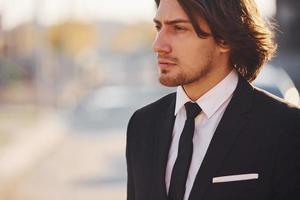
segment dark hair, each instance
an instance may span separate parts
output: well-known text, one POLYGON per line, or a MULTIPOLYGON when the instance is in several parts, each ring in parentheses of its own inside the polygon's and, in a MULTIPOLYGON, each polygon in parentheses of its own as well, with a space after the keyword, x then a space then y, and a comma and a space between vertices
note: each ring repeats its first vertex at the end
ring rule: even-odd
MULTIPOLYGON (((190 19, 193 26, 196 32, 200 38, 205 38, 211 35, 203 31, 198 23, 198 17, 202 17, 207 23, 211 30, 211 34, 218 44, 227 44, 230 48, 230 64, 235 67, 243 77, 249 81, 253 81, 257 76, 264 63, 271 58, 276 49, 276 45, 274 39, 274 34, 269 23, 263 19, 258 10, 254 0, 177 0, 190 19)), ((160 0, 155 0, 157 6, 159 6, 160 0)))

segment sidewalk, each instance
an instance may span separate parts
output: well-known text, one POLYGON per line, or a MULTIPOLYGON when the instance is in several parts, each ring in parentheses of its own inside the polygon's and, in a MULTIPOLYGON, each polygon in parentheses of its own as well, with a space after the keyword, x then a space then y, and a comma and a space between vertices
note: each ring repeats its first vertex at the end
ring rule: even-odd
POLYGON ((67 134, 65 139, 62 144, 57 146, 53 152, 35 166, 18 181, 13 190, 11 190, 10 195, 2 200, 126 200, 126 174, 125 151, 125 137, 124 130, 111 130, 105 133, 73 133, 67 134))
MULTIPOLYGON (((10 131, 11 138, 9 138, 7 144, 1 144, 0 149, 0 199, 6 199, 5 197, 18 178, 24 174, 34 166, 37 161, 45 156, 61 142, 62 142, 65 137, 66 132, 64 126, 61 121, 58 115, 53 111, 44 111, 29 127, 18 124, 18 119, 16 119, 16 123, 9 123, 8 127, 4 127, 10 131)), ((1 126, 8 126, 4 123, 0 125, 1 126)))

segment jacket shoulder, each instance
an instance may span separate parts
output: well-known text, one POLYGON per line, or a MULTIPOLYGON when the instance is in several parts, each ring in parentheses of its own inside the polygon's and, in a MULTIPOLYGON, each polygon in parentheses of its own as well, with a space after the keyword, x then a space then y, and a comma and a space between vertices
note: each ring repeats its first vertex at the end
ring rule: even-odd
POLYGON ((289 120, 291 119, 296 120, 294 119, 300 120, 300 111, 299 107, 290 103, 286 102, 286 101, 267 92, 258 88, 254 88, 254 110, 255 110, 261 114, 270 116, 270 118, 276 118, 280 120, 289 120))
POLYGON ((140 116, 141 115, 148 115, 146 116, 156 115, 160 113, 164 112, 168 109, 169 109, 173 102, 175 106, 176 94, 175 92, 169 94, 164 96, 156 101, 149 104, 137 110, 136 111, 135 113, 140 116))
POLYGON ((167 112, 170 107, 173 103, 175 106, 176 94, 175 92, 168 94, 157 100, 145 106, 140 108, 134 112, 129 121, 129 125, 134 121, 135 123, 144 122, 152 118, 154 118, 158 115, 162 113, 167 112))

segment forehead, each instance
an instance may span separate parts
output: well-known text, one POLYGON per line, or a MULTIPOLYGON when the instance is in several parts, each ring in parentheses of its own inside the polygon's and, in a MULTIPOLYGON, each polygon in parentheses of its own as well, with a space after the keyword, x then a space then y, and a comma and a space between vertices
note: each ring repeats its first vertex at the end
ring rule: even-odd
POLYGON ((188 16, 187 15, 184 11, 180 5, 177 0, 161 0, 155 16, 154 18, 162 22, 171 20, 175 19, 180 18, 180 19, 189 20, 188 16))

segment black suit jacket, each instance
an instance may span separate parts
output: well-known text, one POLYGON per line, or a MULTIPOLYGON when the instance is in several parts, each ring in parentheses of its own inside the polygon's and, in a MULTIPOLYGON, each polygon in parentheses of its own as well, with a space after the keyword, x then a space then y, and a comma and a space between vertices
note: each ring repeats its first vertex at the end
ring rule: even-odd
MULTIPOLYGON (((283 102, 260 90, 253 87, 243 78, 239 77, 238 85, 228 106, 216 130, 195 180, 188 200, 300 200, 300 114, 299 109, 283 102), (252 180, 218 183, 212 183, 213 177, 250 173, 258 173, 260 178, 252 180)), ((174 114, 176 95, 172 93, 151 104, 140 109, 135 112, 129 122, 127 132, 127 140, 126 153, 128 178, 127 187, 127 200, 167 200, 165 181, 165 172, 175 118, 174 114)))

